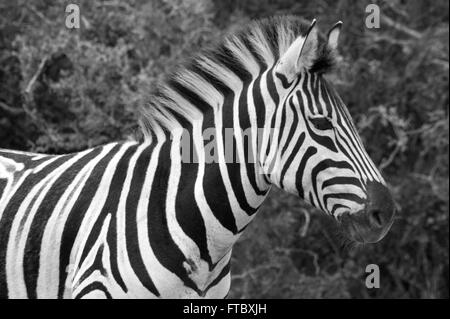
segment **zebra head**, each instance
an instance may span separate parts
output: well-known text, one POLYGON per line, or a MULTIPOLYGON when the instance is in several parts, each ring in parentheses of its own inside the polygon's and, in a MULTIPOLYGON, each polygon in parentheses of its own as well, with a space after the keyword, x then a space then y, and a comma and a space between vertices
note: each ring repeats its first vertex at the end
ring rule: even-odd
POLYGON ((365 150, 347 109, 337 93, 323 75, 323 70, 329 63, 336 49, 341 26, 341 21, 329 31, 327 41, 321 41, 314 26, 315 20, 304 35, 297 38, 282 55, 273 69, 273 77, 278 83, 280 95, 279 104, 274 113, 272 123, 281 128, 276 138, 278 142, 275 155, 277 164, 270 175, 270 181, 283 189, 298 195, 316 207, 336 218, 350 239, 357 242, 368 243, 376 242, 383 238, 392 224, 394 213, 394 205, 393 200, 384 180, 365 150))

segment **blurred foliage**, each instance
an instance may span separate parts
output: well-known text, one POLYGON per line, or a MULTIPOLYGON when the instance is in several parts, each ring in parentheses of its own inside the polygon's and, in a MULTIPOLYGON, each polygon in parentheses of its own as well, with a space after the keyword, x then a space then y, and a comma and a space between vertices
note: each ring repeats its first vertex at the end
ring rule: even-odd
POLYGON ((233 276, 230 297, 291 298, 448 298, 449 284, 448 266, 449 262, 448 149, 449 4, 447 0, 427 1, 373 1, 381 7, 381 29, 367 29, 364 23, 367 1, 295 0, 166 0, 96 1, 0 0, 0 147, 51 153, 71 152, 114 140, 127 139, 137 132, 136 107, 151 91, 157 81, 197 49, 214 41, 224 33, 252 19, 277 14, 298 14, 308 19, 317 18, 323 31, 340 19, 344 21, 338 67, 331 77, 349 107, 369 152, 391 185, 400 212, 391 231, 381 243, 352 250, 341 249, 336 240, 328 219, 294 197, 274 190, 256 219, 235 247, 232 266, 233 276), (79 4, 82 15, 81 27, 78 31, 65 28, 65 6, 71 2, 79 4), (381 269, 381 289, 367 290, 364 284, 366 264, 377 263, 381 269))

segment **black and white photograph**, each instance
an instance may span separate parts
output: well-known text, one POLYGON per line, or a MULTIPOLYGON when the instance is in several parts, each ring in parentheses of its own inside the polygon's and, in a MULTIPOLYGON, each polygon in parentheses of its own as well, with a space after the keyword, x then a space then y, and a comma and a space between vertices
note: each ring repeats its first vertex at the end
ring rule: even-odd
POLYGON ((177 318, 238 317, 275 317, 274 300, 347 299, 449 299, 449 1, 445 0, 334 0, 0 0, 0 299, 179 299, 168 308, 177 318))

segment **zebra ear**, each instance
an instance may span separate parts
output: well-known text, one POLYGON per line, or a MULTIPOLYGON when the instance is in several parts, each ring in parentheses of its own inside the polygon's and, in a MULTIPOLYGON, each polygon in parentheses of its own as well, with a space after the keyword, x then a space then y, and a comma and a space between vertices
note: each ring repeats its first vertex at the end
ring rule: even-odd
POLYGON ((333 50, 337 50, 339 37, 342 26, 342 21, 338 21, 328 32, 327 39, 328 46, 333 50))
POLYGON ((292 82, 298 75, 301 72, 302 68, 307 68, 311 67, 316 56, 318 41, 317 29, 315 27, 316 21, 314 18, 305 35, 298 37, 281 57, 275 69, 275 73, 284 75, 289 82, 292 82))

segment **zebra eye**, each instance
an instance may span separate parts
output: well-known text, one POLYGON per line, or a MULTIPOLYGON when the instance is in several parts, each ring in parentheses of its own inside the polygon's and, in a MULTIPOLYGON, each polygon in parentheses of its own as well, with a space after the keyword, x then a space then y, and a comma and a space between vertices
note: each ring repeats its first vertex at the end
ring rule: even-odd
POLYGON ((313 124, 316 129, 321 130, 329 130, 333 129, 333 126, 331 122, 328 118, 324 117, 318 117, 314 118, 310 118, 311 123, 313 124))

